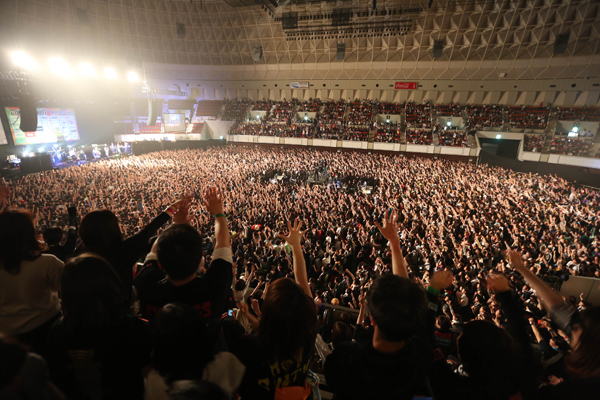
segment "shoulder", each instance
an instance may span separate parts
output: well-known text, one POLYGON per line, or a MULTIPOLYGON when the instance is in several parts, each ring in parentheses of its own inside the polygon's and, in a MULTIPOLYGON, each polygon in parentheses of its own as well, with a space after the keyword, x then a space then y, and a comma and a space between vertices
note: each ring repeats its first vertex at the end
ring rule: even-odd
POLYGON ((34 260, 28 262, 41 265, 52 266, 57 266, 61 267, 65 264, 59 259, 55 256, 56 255, 44 253, 39 256, 34 260))

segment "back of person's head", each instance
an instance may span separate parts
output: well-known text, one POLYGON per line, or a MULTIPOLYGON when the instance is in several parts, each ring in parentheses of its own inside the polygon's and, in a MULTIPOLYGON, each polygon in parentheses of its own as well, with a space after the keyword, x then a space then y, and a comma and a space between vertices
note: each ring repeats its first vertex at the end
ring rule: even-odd
POLYGON ((34 258, 43 248, 42 244, 39 240, 35 227, 33 215, 29 212, 13 210, 8 210, 0 213, 0 267, 4 269, 11 274, 18 274, 20 270, 21 261, 34 258))
POLYGON ((122 282, 112 267, 105 259, 90 253, 86 253, 72 259, 66 263, 62 276, 61 288, 62 292, 62 309, 66 325, 70 328, 98 328, 122 321, 125 317, 129 308, 129 302, 124 294, 122 282))
POLYGON ((207 381, 199 381, 186 380, 182 381, 174 382, 169 393, 169 400, 229 400, 226 394, 215 384, 207 381))
POLYGON ((63 232, 61 228, 57 227, 53 227, 46 229, 43 233, 43 238, 45 242, 48 246, 54 246, 59 244, 62 240, 63 236, 63 232))
POLYGON ((209 340, 205 323, 203 319, 190 305, 178 303, 165 305, 155 320, 155 345, 153 355, 153 364, 155 369, 170 382, 183 379, 201 379, 204 368, 213 358, 212 352, 213 348, 209 340))
POLYGON ((574 375, 580 377, 593 377, 600 378, 600 339, 600 307, 594 307, 582 311, 573 322, 573 330, 571 346, 573 347, 573 351, 566 358, 568 370, 574 375))
POLYGON ((408 339, 414 334, 417 327, 423 323, 427 305, 427 300, 424 290, 417 284, 408 279, 390 274, 384 274, 373 282, 367 295, 367 304, 372 318, 383 339, 394 342, 400 342, 408 339))
POLYGON ((113 246, 119 243, 122 239, 122 235, 117 217, 111 210, 95 210, 85 215, 81 221, 79 233, 85 248, 89 251, 108 257, 114 250, 113 246))
POLYGON ((157 255, 159 264, 165 271, 169 278, 177 280, 181 280, 187 278, 196 272, 202 259, 202 238, 199 232, 194 228, 187 224, 174 224, 167 229, 159 236, 157 244, 157 255))
POLYGON ((349 325, 344 322, 338 321, 333 326, 331 334, 331 341, 335 349, 340 344, 344 342, 351 341, 353 334, 352 330, 349 325))
POLYGON ((503 329, 490 322, 476 320, 465 324, 462 333, 458 338, 458 354, 463 364, 463 368, 469 375, 471 383, 482 390, 487 398, 494 399, 505 399, 519 390, 521 374, 519 368, 517 348, 511 336, 503 329))
POLYGON ((447 330, 451 328, 451 320, 445 315, 439 315, 436 319, 436 323, 439 328, 443 330, 447 330))
POLYGON ((316 309, 313 300, 305 294, 302 288, 292 280, 287 278, 281 278, 271 283, 261 309, 262 315, 258 332, 259 342, 269 358, 278 359, 294 358, 300 351, 306 352, 310 350, 314 344, 317 326, 316 309))
POLYGON ((234 289, 236 291, 243 291, 246 287, 246 281, 242 279, 238 279, 235 284, 234 289))

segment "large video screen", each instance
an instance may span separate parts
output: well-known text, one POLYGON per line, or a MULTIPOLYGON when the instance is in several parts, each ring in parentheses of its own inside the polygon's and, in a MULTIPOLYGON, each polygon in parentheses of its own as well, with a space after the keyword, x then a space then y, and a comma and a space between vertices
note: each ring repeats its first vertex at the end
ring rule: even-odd
POLYGON ((80 138, 77 126, 74 109, 70 108, 37 108, 38 118, 38 126, 36 131, 32 132, 24 132, 19 128, 20 124, 20 111, 19 107, 6 107, 6 111, 10 128, 16 145, 26 145, 50 143, 79 140, 80 138))
POLYGON ((181 113, 174 114, 162 114, 162 124, 165 129, 165 133, 185 133, 186 128, 185 121, 185 114, 181 113))

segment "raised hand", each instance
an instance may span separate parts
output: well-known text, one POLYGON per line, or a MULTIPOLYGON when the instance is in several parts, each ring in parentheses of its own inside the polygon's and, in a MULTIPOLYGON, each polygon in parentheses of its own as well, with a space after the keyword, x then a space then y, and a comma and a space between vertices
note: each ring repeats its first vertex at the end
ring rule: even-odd
POLYGON ((389 217, 385 218, 384 217, 383 226, 375 220, 375 224, 384 237, 390 242, 395 241, 399 241, 397 221, 397 213, 395 209, 387 216, 389 217))
POLYGON ((487 289, 495 291, 493 292, 500 293, 510 291, 510 287, 507 279, 504 275, 500 274, 493 274, 488 276, 487 281, 487 289))
POLYGON ((452 285, 454 277, 451 271, 447 270, 440 270, 431 277, 429 285, 435 289, 440 291, 452 285))
POLYGON ((177 203, 177 210, 174 214, 173 218, 173 222, 178 224, 182 223, 184 224, 190 222, 189 210, 192 200, 193 199, 191 195, 182 195, 180 199, 177 203))
POLYGON ((300 242, 303 232, 299 231, 302 224, 298 217, 294 219, 293 227, 289 220, 287 221, 289 234, 287 236, 280 233, 279 237, 283 239, 292 246, 296 245, 300 246, 300 242))
POLYGON ((223 197, 222 193, 220 189, 216 187, 210 187, 207 191, 205 197, 207 199, 203 202, 206 208, 212 215, 223 214, 223 197))

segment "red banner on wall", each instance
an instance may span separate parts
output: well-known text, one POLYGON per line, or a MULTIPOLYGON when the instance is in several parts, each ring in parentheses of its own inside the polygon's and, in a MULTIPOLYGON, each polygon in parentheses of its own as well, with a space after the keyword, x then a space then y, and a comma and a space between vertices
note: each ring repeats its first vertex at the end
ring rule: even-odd
POLYGON ((408 89, 408 90, 417 88, 417 82, 396 82, 395 85, 395 89, 408 89))

